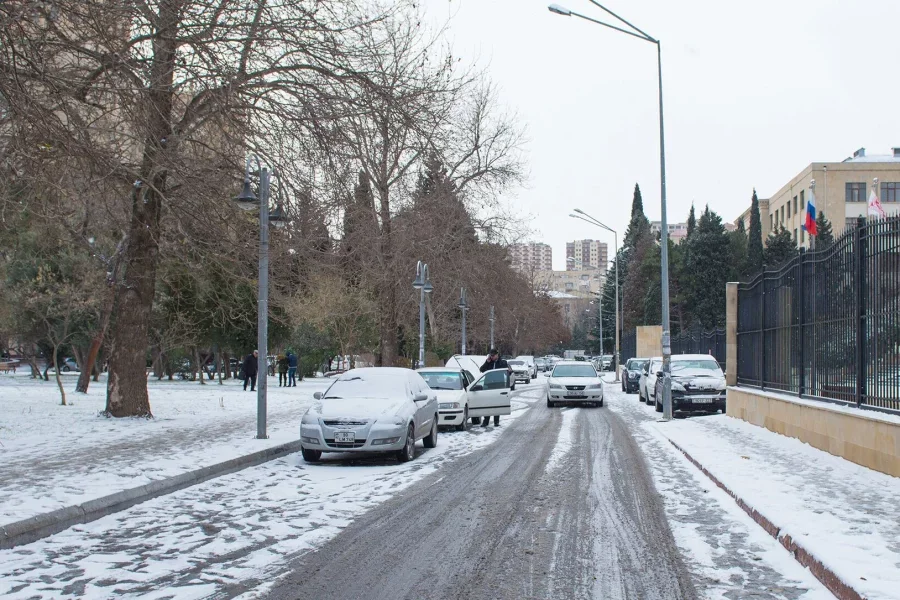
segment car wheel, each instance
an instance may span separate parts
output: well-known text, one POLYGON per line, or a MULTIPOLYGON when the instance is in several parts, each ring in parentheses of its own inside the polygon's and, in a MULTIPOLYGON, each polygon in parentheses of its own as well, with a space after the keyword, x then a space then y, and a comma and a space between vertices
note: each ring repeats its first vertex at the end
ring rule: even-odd
POLYGON ((531 378, 527 378, 525 383, 528 384, 532 383, 531 382, 531 378))
POLYGON ((434 418, 432 428, 430 432, 423 440, 424 446, 427 448, 434 448, 437 446, 438 426, 437 427, 438 419, 438 415, 435 415, 434 418))
POLYGON ((471 418, 471 422, 473 425, 477 425, 481 422, 481 418, 479 417, 473 417, 471 418))
POLYGON ((399 450, 396 455, 399 462, 404 463, 413 459, 415 455, 415 439, 413 427, 410 423, 407 432, 406 441, 403 449, 399 450))
POLYGON ((659 401, 658 396, 654 398, 655 411, 658 412, 663 412, 663 407, 661 402, 659 401))
POLYGON ((549 396, 548 395, 547 401, 547 405, 550 409, 551 408, 555 407, 555 402, 550 400, 549 396))
POLYGON ((302 448, 301 451, 303 459, 307 462, 317 462, 320 460, 322 453, 321 451, 312 449, 302 448))
POLYGON ((495 415, 494 418, 494 426, 497 427, 499 426, 500 422, 500 415, 495 415))
POLYGON ((70 368, 67 366, 63 366, 62 369, 63 372, 70 372, 70 368))
POLYGON ((602 398, 599 402, 598 406, 602 408, 604 405, 604 401, 602 398))
POLYGON ((466 431, 468 427, 468 423, 469 419, 468 414, 468 407, 465 408, 464 416, 461 423, 455 426, 457 431, 466 431))

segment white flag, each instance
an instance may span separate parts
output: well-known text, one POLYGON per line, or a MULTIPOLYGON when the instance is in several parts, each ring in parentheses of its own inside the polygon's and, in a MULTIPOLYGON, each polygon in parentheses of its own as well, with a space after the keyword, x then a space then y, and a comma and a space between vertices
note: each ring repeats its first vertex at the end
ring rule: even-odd
POLYGON ((873 185, 868 202, 868 216, 873 217, 886 218, 886 214, 876 193, 875 185, 873 185))

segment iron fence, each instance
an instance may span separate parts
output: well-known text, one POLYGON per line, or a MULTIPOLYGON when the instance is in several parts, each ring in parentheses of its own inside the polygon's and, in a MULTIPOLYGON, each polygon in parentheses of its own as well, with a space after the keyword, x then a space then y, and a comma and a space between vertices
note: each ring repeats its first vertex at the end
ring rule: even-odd
POLYGON ((629 332, 623 333, 620 342, 620 361, 623 365, 628 360, 636 357, 636 344, 637 338, 636 329, 633 329, 629 332))
POLYGON ((804 397, 900 413, 900 216, 882 220, 868 221, 861 219, 825 250, 802 252, 775 270, 763 272, 751 281, 738 285, 737 362, 738 384, 781 391, 804 397))
POLYGON ((686 331, 671 338, 671 350, 673 355, 682 354, 708 354, 713 356, 721 366, 724 371, 726 367, 726 332, 724 328, 718 328, 711 331, 686 331))

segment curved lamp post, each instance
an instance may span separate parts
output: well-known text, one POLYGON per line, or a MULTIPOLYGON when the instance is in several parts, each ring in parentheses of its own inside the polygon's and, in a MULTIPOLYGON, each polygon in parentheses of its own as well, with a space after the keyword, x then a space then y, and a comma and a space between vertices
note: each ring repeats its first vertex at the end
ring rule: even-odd
POLYGON ((667 421, 672 419, 671 392, 671 354, 669 300, 668 242, 665 153, 662 74, 661 65, 661 42, 649 35, 607 8, 595 0, 588 0, 593 4, 614 18, 629 29, 610 24, 572 11, 557 4, 548 5, 548 9, 553 13, 564 16, 574 16, 653 44, 657 45, 658 72, 659 120, 661 190, 661 300, 663 376, 662 382, 663 402, 663 420, 667 421))
POLYGON ((286 221, 280 201, 276 208, 270 212, 269 207, 271 177, 274 173, 262 165, 257 155, 251 155, 246 160, 244 181, 241 193, 233 199, 241 209, 248 211, 259 209, 260 235, 259 239, 258 306, 257 322, 258 328, 258 351, 264 366, 257 371, 265 374, 257 380, 257 439, 267 439, 267 388, 268 366, 267 342, 268 304, 269 224, 278 227, 284 226, 286 221), (255 160, 259 177, 259 197, 253 192, 250 179, 250 170, 251 160, 255 160))
POLYGON ((460 297, 458 305, 462 314, 462 329, 461 352, 462 355, 466 355, 467 346, 466 329, 466 314, 469 309, 467 302, 466 292, 465 288, 461 288, 460 297))
POLYGON ((433 287, 430 281, 429 274, 428 265, 418 261, 416 269, 416 278, 413 283, 413 287, 420 291, 419 316, 419 351, 418 368, 425 367, 425 296, 433 291, 433 287))

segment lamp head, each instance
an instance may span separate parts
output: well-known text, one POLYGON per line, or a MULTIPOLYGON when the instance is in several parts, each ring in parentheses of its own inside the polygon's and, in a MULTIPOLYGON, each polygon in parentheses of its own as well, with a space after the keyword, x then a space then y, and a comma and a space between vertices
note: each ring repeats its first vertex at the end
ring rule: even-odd
POLYGON ((423 273, 423 265, 421 261, 418 261, 416 269, 416 277, 413 283, 413 287, 416 289, 422 289, 425 284, 423 273))
POLYGON ((284 211, 281 205, 279 205, 269 213, 269 223, 277 228, 283 228, 286 224, 287 220, 285 216, 284 211))
POLYGON ((257 207, 259 200, 255 193, 252 190, 249 178, 245 178, 241 193, 233 199, 242 210, 252 210, 257 207))
POLYGON ((560 4, 553 3, 548 6, 548 11, 564 16, 571 16, 571 11, 559 5, 560 4))
POLYGON ((584 213, 581 209, 577 208, 576 208, 572 210, 575 210, 573 211, 580 214, 584 214, 584 213))

